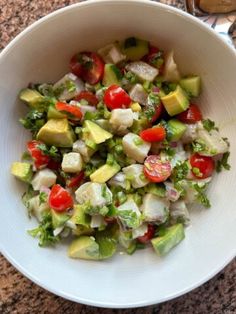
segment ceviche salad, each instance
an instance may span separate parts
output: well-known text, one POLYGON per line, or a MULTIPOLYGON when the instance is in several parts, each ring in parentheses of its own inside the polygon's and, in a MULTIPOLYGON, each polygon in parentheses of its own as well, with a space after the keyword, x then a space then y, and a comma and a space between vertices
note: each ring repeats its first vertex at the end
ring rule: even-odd
POLYGON ((20 121, 21 125, 32 132, 32 140, 26 143, 26 151, 22 156, 21 162, 13 162, 11 172, 14 176, 27 184, 28 188, 22 198, 30 216, 34 216, 38 222, 38 227, 27 232, 38 239, 40 246, 55 245, 66 237, 72 238, 67 254, 73 258, 100 260, 111 257, 117 251, 124 251, 130 254, 148 245, 152 246, 158 255, 164 255, 184 239, 184 227, 190 223, 189 208, 194 202, 210 208, 210 202, 206 194, 207 187, 215 171, 228 170, 229 145, 226 138, 222 138, 214 122, 204 118, 197 100, 201 90, 201 78, 196 75, 181 77, 172 51, 166 53, 144 40, 132 37, 120 42, 111 43, 95 52, 79 52, 70 59, 69 70, 57 83, 31 84, 20 92, 19 98, 27 104, 29 111, 20 121))

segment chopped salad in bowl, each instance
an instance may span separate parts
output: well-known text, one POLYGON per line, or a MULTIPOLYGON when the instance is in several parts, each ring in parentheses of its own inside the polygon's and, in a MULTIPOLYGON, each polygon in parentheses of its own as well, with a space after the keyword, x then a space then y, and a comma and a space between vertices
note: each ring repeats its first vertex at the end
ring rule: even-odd
POLYGON ((229 155, 229 144, 226 138, 222 138, 214 122, 203 117, 197 99, 201 91, 201 78, 196 75, 181 77, 173 51, 166 53, 144 40, 132 37, 120 42, 111 43, 95 52, 79 52, 72 57, 69 64, 70 72, 66 74, 56 83, 31 84, 20 92, 19 98, 28 105, 29 110, 25 117, 20 119, 21 125, 32 132, 32 140, 28 142, 21 161, 12 163, 11 172, 14 176, 27 184, 28 188, 22 198, 30 216, 35 216, 39 226, 28 233, 38 238, 40 246, 54 245, 68 237, 72 239, 67 252, 69 257, 93 260, 101 260, 111 257, 118 251, 124 251, 131 255, 138 249, 151 245, 158 255, 163 256, 184 239, 184 228, 189 224, 191 205, 197 203, 208 208, 211 204, 205 192, 214 173, 230 167, 227 160, 229 155))

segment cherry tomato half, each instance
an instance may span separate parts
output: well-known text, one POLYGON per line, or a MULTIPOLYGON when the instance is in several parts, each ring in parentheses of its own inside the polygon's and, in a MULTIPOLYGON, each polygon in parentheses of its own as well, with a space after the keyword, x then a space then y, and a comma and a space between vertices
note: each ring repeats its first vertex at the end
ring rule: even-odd
POLYGON ((79 119, 81 119, 83 115, 81 111, 78 107, 74 105, 70 105, 66 103, 62 102, 57 102, 55 106, 55 108, 59 111, 63 111, 67 113, 69 113, 75 117, 79 119))
POLYGON ((163 104, 160 102, 156 107, 155 112, 151 120, 152 124, 153 123, 159 118, 163 111, 163 104))
POLYGON ((42 150, 38 147, 41 144, 43 144, 43 142, 35 140, 33 140, 27 143, 27 148, 31 156, 34 161, 34 166, 35 164, 36 169, 40 169, 47 166, 50 160, 50 158, 48 155, 44 154, 42 150))
POLYGON ((164 60, 162 54, 163 54, 158 48, 154 46, 150 46, 149 48, 149 52, 148 54, 144 56, 142 60, 155 67, 159 69, 160 73, 161 72, 163 71, 164 63, 163 65, 164 60))
POLYGON ((72 207, 73 205, 73 200, 71 196, 68 191, 58 184, 53 185, 53 186, 49 195, 49 204, 50 208, 51 208, 58 212, 63 212, 72 207))
POLYGON ((158 142, 163 141, 166 137, 166 132, 164 127, 162 126, 158 126, 144 130, 140 132, 140 136, 144 141, 151 142, 158 142))
POLYGON ((82 100, 86 100, 87 101, 89 105, 96 106, 98 103, 99 102, 97 98, 92 92, 86 91, 82 91, 81 93, 74 98, 74 100, 78 101, 82 100))
POLYGON ((150 224, 148 224, 148 229, 146 233, 142 236, 138 237, 137 240, 141 243, 145 244, 149 242, 154 236, 155 232, 155 226, 150 224))
POLYGON ((195 177, 199 179, 203 179, 211 176, 214 170, 215 166, 214 161, 212 158, 213 157, 203 156, 200 155, 196 153, 190 157, 190 162, 192 169, 192 173, 195 177))
POLYGON ((190 104, 189 108, 185 111, 179 114, 177 117, 181 122, 188 124, 192 124, 197 123, 197 122, 202 120, 202 114, 200 110, 197 105, 193 104, 190 104))
POLYGON ((66 180, 66 186, 70 188, 74 187, 78 187, 82 181, 84 177, 84 171, 82 171, 78 174, 77 174, 66 180))
POLYGON ((106 105, 110 110, 120 108, 124 108, 128 107, 131 103, 131 99, 124 89, 117 85, 111 85, 105 92, 104 97, 104 101, 106 105))
POLYGON ((163 161, 159 155, 150 155, 145 159, 144 164, 144 174, 150 181, 155 182, 162 182, 166 180, 171 174, 171 165, 169 161, 163 161))
POLYGON ((90 84, 93 85, 97 83, 102 79, 104 71, 104 63, 100 57, 99 55, 94 52, 82 52, 73 56, 70 61, 70 66, 71 72, 80 77, 85 81, 90 84))

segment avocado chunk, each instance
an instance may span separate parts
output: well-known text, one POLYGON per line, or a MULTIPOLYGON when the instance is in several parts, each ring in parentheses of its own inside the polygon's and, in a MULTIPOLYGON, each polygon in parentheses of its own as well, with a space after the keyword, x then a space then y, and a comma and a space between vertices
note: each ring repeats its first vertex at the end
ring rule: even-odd
POLYGON ((92 182, 103 183, 107 182, 110 178, 112 178, 115 174, 119 172, 120 168, 120 166, 119 165, 115 163, 116 164, 110 165, 106 164, 97 169, 97 170, 90 175, 90 179, 92 182))
POLYGON ((170 116, 173 116, 178 114, 186 110, 189 106, 189 101, 186 94, 182 88, 178 85, 177 84, 176 90, 163 97, 161 97, 161 100, 165 108, 170 116))
POLYGON ((52 145, 60 147, 72 147, 73 143, 76 140, 75 135, 69 124, 67 119, 49 119, 45 125, 40 129, 37 135, 37 139, 42 141, 46 144, 48 145, 52 145))
POLYGON ((70 245, 68 251, 68 253, 69 257, 73 258, 77 258, 89 260, 97 260, 100 258, 99 247, 98 243, 96 243, 95 238, 91 236, 80 236, 79 238, 74 240, 70 245))
POLYGON ((182 224, 177 224, 167 229, 166 233, 162 236, 157 237, 152 239, 151 242, 156 253, 160 256, 162 256, 166 254, 174 247, 180 242, 184 239, 185 235, 184 232, 184 228, 182 224))
POLYGON ((101 260, 109 258, 113 256, 116 251, 116 243, 113 238, 107 237, 102 235, 102 231, 100 236, 100 234, 99 233, 96 237, 96 242, 98 243, 99 247, 99 259, 101 259, 101 260))
POLYGON ((71 222, 75 224, 81 225, 89 228, 91 219, 89 215, 85 213, 85 206, 79 204, 75 204, 77 205, 74 205, 74 211, 72 217, 70 219, 71 222))
POLYGON ((169 141, 176 141, 180 140, 180 139, 183 135, 187 128, 185 124, 176 119, 172 119, 167 122, 168 138, 169 141))
POLYGON ((104 71, 103 81, 102 82, 104 86, 109 86, 113 84, 120 85, 121 83, 122 76, 121 72, 118 67, 117 67, 113 64, 105 64, 104 71))
POLYGON ((92 141, 96 144, 99 144, 106 141, 108 139, 112 137, 113 135, 109 132, 100 127, 99 125, 89 120, 87 120, 84 122, 84 126, 85 140, 86 138, 92 141))
POLYGON ((69 220, 70 216, 64 213, 59 213, 55 211, 52 208, 51 210, 52 220, 52 224, 54 229, 60 227, 64 225, 67 220, 69 220))
POLYGON ((33 174, 32 168, 31 164, 22 162, 14 162, 11 166, 11 174, 13 175, 18 179, 24 182, 28 183, 31 181, 33 174))
POLYGON ((199 76, 190 76, 192 77, 188 77, 181 79, 179 83, 182 88, 192 97, 198 97, 200 93, 201 89, 201 80, 199 76))
POLYGON ((57 110, 54 106, 49 106, 47 114, 47 118, 50 119, 59 119, 66 118, 66 115, 57 110))
POLYGON ((88 227, 81 225, 76 225, 76 228, 74 229, 72 229, 72 233, 77 236, 86 235, 93 235, 94 233, 94 229, 90 227, 88 227))
POLYGON ((22 90, 19 95, 20 100, 24 101, 26 104, 33 108, 37 109, 40 104, 44 101, 44 96, 43 96, 36 90, 31 89, 27 88, 22 90))
POLYGON ((149 46, 147 41, 139 39, 134 37, 130 37, 125 40, 122 45, 122 52, 126 55, 127 59, 133 61, 137 61, 141 59, 144 55, 148 54, 149 50, 149 46))

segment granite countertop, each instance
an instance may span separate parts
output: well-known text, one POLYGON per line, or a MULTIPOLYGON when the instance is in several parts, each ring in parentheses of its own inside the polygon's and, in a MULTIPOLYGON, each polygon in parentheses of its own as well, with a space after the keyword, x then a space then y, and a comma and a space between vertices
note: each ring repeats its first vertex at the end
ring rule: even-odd
MULTIPOLYGON (((23 276, 2 256, 0 256, 0 313, 6 314, 27 313, 35 314, 42 313, 55 313, 59 314, 74 313, 80 313, 87 314, 96 313, 109 314, 116 313, 129 314, 134 313, 141 314, 161 313, 165 314, 174 313, 189 314, 196 313, 203 314, 208 313, 221 314, 232 314, 236 313, 236 258, 222 271, 216 276, 204 285, 185 295, 174 300, 146 308, 121 310, 101 309, 87 306, 75 303, 56 296, 39 287, 23 276)), ((31 23, 52 11, 79 1, 72 0, 0 0, 0 49, 4 48, 7 43, 16 35, 31 23)), ((181 0, 177 1, 173 0, 164 0, 159 2, 171 4, 175 2, 180 9, 184 6, 181 0)))

